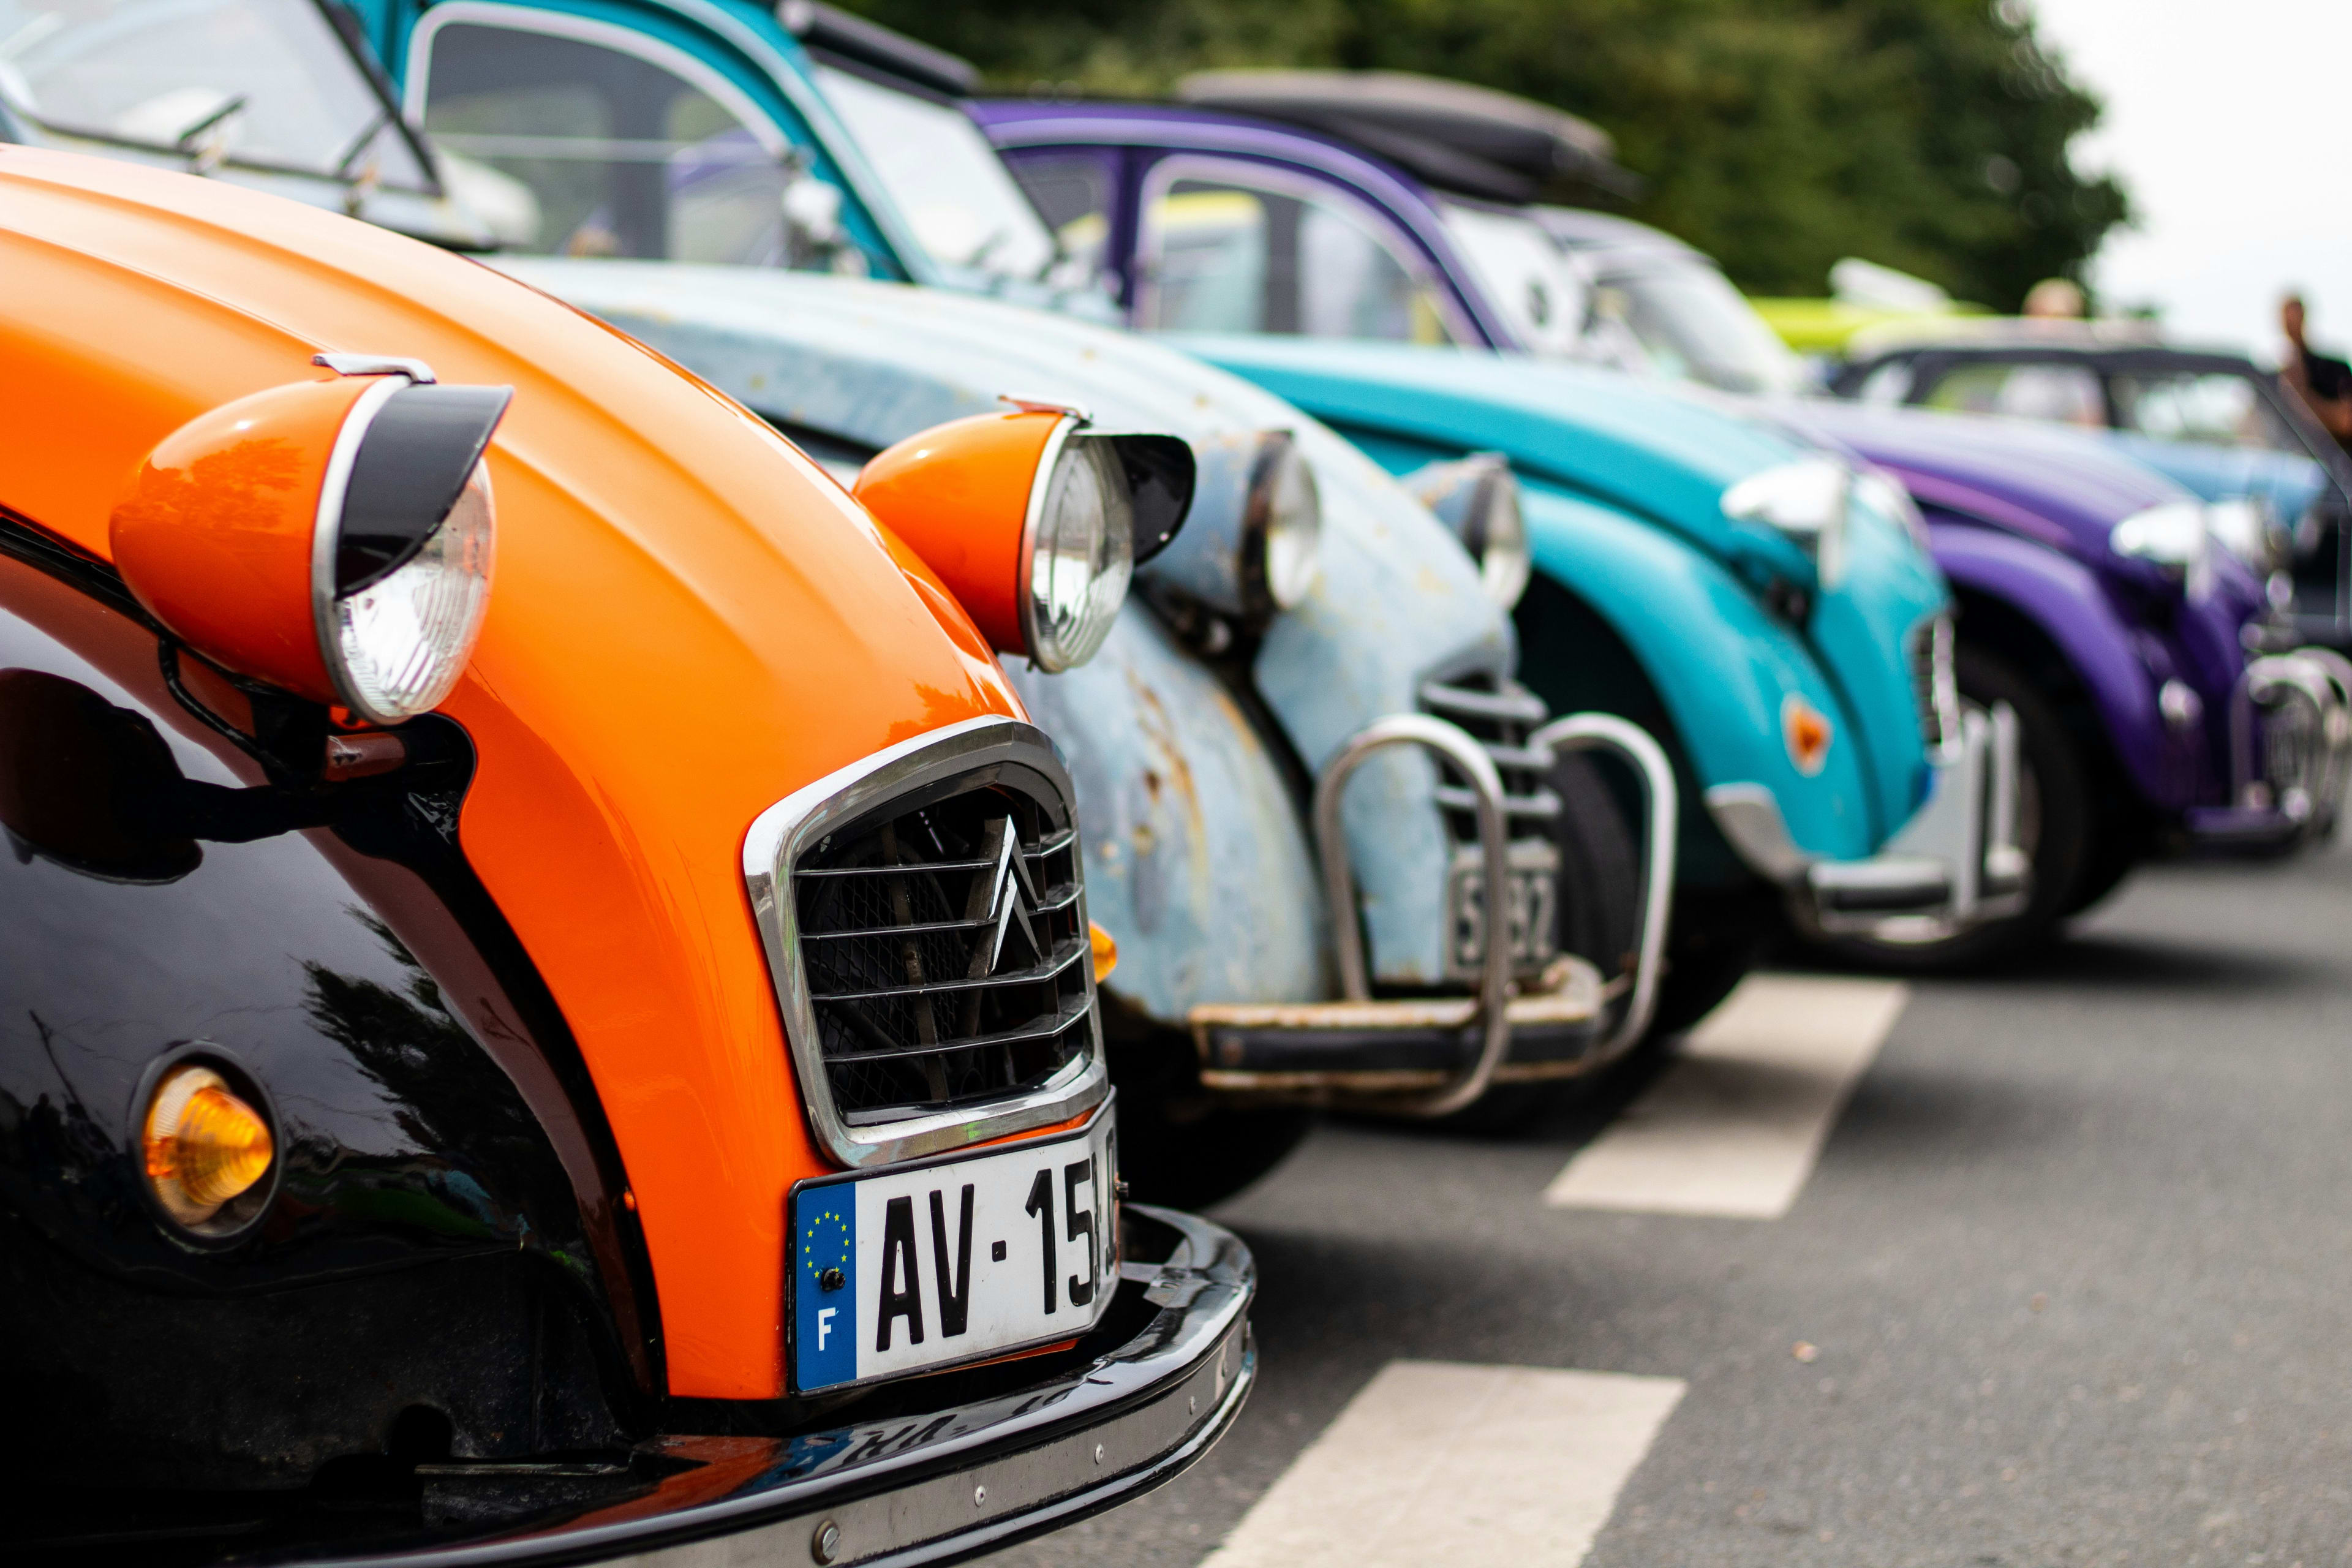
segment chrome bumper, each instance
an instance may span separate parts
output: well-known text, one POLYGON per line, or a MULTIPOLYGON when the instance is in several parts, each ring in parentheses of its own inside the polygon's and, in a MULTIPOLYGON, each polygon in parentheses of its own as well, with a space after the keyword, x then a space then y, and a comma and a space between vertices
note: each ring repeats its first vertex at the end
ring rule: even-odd
POLYGON ((2202 849, 2273 852, 2327 836, 2335 826, 2352 767, 2352 661, 2332 649, 2312 647, 2250 659, 2232 693, 2230 718, 2232 792, 2229 807, 2191 810, 2185 819, 2190 837, 2202 849))
POLYGON ((1942 940, 1973 926, 2021 912, 2031 892, 2031 862, 2016 842, 2019 729, 2014 711, 2006 704, 1962 716, 1957 742, 1938 763, 1929 800, 1876 857, 1842 862, 1811 855, 1794 844, 1769 789, 1759 784, 1722 784, 1706 790, 1706 805, 1717 826, 1748 867, 1784 889, 1800 926, 1814 933, 1863 936, 1897 943, 1942 940))
MULTIPOLYGON (((338 1568, 463 1568, 621 1561, 646 1568, 724 1568, 725 1564, 898 1565, 950 1563, 995 1550, 1108 1509, 1174 1477, 1204 1454, 1234 1422, 1254 1383, 1256 1357, 1246 1318, 1256 1279, 1247 1247, 1223 1228, 1189 1215, 1129 1204, 1122 1215, 1127 1249, 1160 1253, 1160 1262, 1125 1261, 1111 1321, 1127 1321, 1127 1337, 1078 1364, 971 1403, 929 1408, 900 1393, 893 1415, 784 1438, 675 1436, 643 1444, 639 1455, 663 1475, 625 1496, 551 1525, 477 1532, 467 1540, 373 1556, 333 1554, 338 1568)), ((497 1467, 436 1467, 427 1479, 427 1509, 460 1469, 485 1478, 497 1467)))
POLYGON ((1641 783, 1645 801, 1642 919, 1631 983, 1605 985, 1594 966, 1572 955, 1556 958, 1535 986, 1522 992, 1513 977, 1511 954, 1491 917, 1476 995, 1374 1000, 1339 805, 1349 777, 1368 757, 1390 746, 1414 744, 1442 756, 1471 782, 1486 889, 1507 888, 1509 845, 1501 780, 1483 747, 1456 725, 1423 715, 1399 715, 1370 724, 1344 745, 1318 782, 1313 816, 1345 1000, 1308 1004, 1198 1005, 1188 1017, 1202 1060, 1203 1085, 1214 1091, 1423 1115, 1445 1115, 1471 1105, 1494 1084, 1581 1076, 1616 1058, 1642 1037, 1652 1016, 1671 906, 1678 804, 1673 770, 1662 749, 1641 729, 1612 715, 1590 713, 1556 720, 1528 738, 1532 751, 1607 750, 1624 759, 1641 783))

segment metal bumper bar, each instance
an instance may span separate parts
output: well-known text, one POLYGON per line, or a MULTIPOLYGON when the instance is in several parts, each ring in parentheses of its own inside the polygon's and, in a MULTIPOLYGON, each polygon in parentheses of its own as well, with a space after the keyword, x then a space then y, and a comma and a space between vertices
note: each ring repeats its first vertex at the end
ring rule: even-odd
POLYGON ((1720 784, 1706 792, 1709 815, 1741 858, 1756 871, 1783 887, 1801 927, 1821 933, 1865 936, 1890 942, 1931 942, 2023 910, 2031 890, 2031 861, 2015 842, 2019 783, 2019 725, 2013 708, 2000 702, 1990 710, 1964 713, 1957 743, 1938 764, 1929 800, 1877 856, 1853 861, 1830 860, 1803 851, 1794 843, 1769 790, 1759 784, 1720 784))
POLYGON ((1352 1105, 1409 1114, 1444 1115, 1469 1106, 1496 1084, 1580 1076, 1612 1061, 1643 1036, 1654 1013, 1673 889, 1679 798, 1671 766, 1662 749, 1641 729, 1612 715, 1589 712, 1557 720, 1528 737, 1531 752, 1606 750, 1624 759, 1641 783, 1645 806, 1642 901, 1635 967, 1612 1026, 1607 1019, 1613 992, 1590 963, 1570 955, 1555 960, 1538 984, 1523 993, 1515 986, 1503 923, 1490 913, 1476 995, 1374 1000, 1340 808, 1349 777, 1371 755, 1392 745, 1419 745, 1452 763, 1470 782, 1486 888, 1507 889, 1508 841, 1502 783, 1486 751, 1455 725, 1423 715, 1397 715, 1370 725, 1344 745, 1318 780, 1313 816, 1345 999, 1281 1005, 1202 1005, 1188 1015, 1202 1058, 1203 1085, 1219 1092, 1352 1105))
POLYGON ((2249 660, 2232 692, 2229 721, 2232 772, 2231 806, 2223 811, 2191 812, 2189 824, 2192 837, 2210 847, 2277 849, 2332 831, 2352 769, 2352 662, 2331 648, 2305 647, 2249 660), (2301 730, 2301 744, 2273 742, 2269 724, 2301 730), (2255 726, 2258 709, 2266 718, 2264 732, 2258 736, 2255 726))
POLYGON ((1204 1454, 1234 1422, 1255 1381, 1255 1353, 1246 1318, 1256 1279, 1248 1249, 1225 1229, 1192 1216, 1129 1204, 1124 1210, 1120 1298, 1107 1322, 1126 1324, 1124 1337, 1081 1362, 1066 1355, 1054 1374, 965 1404, 908 1409, 902 1394, 889 1416, 782 1438, 677 1436, 656 1439, 640 1449, 663 1474, 629 1495, 555 1522, 391 1553, 324 1557, 342 1568, 483 1568, 622 1560, 643 1568, 718 1568, 745 1563, 874 1568, 957 1563, 1105 1510, 1174 1477, 1204 1454))

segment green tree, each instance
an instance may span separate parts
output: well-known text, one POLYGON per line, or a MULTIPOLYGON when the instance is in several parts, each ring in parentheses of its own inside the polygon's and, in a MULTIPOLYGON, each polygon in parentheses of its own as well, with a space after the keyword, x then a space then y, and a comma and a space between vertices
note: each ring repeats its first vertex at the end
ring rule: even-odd
POLYGON ((1608 129, 1649 189, 1629 211, 1711 251, 1742 286, 1762 293, 1821 293, 1832 261, 1854 254, 1935 279, 1958 296, 2010 310, 2042 277, 2075 277, 2108 229, 2129 217, 2125 193, 2112 179, 2078 177, 2066 156, 2070 142, 2095 122, 2101 107, 2041 41, 2019 0, 853 0, 874 18, 972 58, 994 89, 1161 94, 1185 71, 1213 67, 1289 65, 1416 70, 1493 86, 1581 114, 1608 129))

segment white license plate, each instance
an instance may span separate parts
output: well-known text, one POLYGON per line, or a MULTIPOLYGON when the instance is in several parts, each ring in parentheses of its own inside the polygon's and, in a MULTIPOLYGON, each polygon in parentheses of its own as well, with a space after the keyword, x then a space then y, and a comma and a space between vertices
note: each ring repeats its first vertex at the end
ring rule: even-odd
MULTIPOLYGON (((1523 839, 1509 846, 1510 881, 1506 905, 1507 936, 1515 971, 1525 972, 1542 968, 1557 952, 1559 855, 1550 844, 1523 839)), ((1483 967, 1489 927, 1483 860, 1475 846, 1458 849, 1449 877, 1449 911, 1452 937, 1450 973, 1458 978, 1475 978, 1483 967)))
POLYGON ((979 1152, 800 1184, 792 1194, 793 1382, 803 1393, 991 1357, 1082 1335, 1105 1312, 1118 1279, 1115 1226, 1115 1117, 1108 1101, 1082 1130, 979 1152))

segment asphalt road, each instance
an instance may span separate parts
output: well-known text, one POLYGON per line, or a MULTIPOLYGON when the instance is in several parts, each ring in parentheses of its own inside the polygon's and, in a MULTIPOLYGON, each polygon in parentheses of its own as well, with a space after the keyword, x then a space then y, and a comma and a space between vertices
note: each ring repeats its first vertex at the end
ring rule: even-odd
MULTIPOLYGON (((1507 1140, 1470 1140, 1389 1126, 1328 1125, 1276 1175, 1220 1211, 1259 1258, 1261 1384, 1234 1432, 1186 1478, 1126 1508, 991 1560, 996 1565, 1192 1565, 1217 1548, 1382 1370, 1399 1360, 1633 1374, 1683 1381, 1664 1424, 1643 1430, 1584 1563, 1615 1565, 2338 1564, 2352 1562, 2352 1281, 2345 1225, 2352 1143, 2352 853, 2332 850, 2283 865, 2182 864, 2146 870, 2051 950, 2005 975, 1916 983, 1785 1215, 1763 1220, 1547 1207, 1546 1186, 1654 1084, 1621 1080, 1584 1110, 1507 1140)), ((1342 1555, 1508 1561, 1461 1474, 1415 1495, 1412 1554, 1370 1546, 1342 1555)), ((1403 1497, 1444 1425, 1437 1410, 1370 1459, 1403 1497)), ((1572 1485, 1584 1437, 1522 1443, 1572 1485)), ((1550 1558, 1573 1564, 1583 1537, 1562 1530, 1550 1558)), ((1334 1531, 1361 1528, 1334 1507, 1334 1531)))

